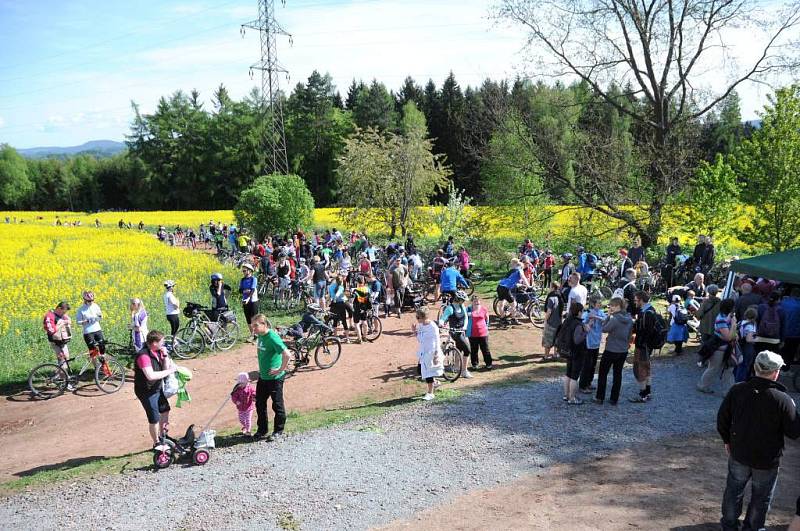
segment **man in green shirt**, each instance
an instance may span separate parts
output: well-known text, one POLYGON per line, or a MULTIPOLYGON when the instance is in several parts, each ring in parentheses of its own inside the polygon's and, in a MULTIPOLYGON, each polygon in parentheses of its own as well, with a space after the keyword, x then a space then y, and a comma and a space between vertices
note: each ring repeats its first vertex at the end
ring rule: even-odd
POLYGON ((273 434, 266 439, 270 442, 279 438, 283 435, 286 418, 283 396, 283 386, 285 373, 289 358, 289 352, 285 344, 271 326, 265 315, 257 314, 251 318, 251 328, 253 333, 257 338, 257 350, 259 369, 259 377, 256 388, 256 401, 257 425, 256 438, 261 438, 268 434, 268 416, 266 410, 267 400, 271 398, 275 424, 273 434))

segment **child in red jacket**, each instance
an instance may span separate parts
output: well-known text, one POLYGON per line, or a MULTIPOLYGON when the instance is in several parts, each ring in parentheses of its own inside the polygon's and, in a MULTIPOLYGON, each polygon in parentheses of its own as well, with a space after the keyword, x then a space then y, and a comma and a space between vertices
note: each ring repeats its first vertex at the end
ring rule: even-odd
POLYGON ((242 434, 249 436, 252 434, 252 414, 255 408, 255 388, 250 383, 248 373, 242 372, 237 377, 237 383, 231 394, 231 398, 237 409, 240 422, 242 426, 242 434))

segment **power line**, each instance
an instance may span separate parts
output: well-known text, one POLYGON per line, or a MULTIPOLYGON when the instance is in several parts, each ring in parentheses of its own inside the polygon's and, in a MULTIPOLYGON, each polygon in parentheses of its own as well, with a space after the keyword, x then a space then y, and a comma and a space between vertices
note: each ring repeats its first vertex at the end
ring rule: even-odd
MULTIPOLYGON (((280 25, 275 16, 274 0, 258 0, 258 19, 240 26, 243 38, 247 27, 259 31, 261 54, 261 60, 250 67, 251 78, 254 70, 261 70, 261 95, 263 103, 263 117, 270 121, 264 129, 264 139, 267 150, 266 155, 270 170, 274 173, 288 174, 288 163, 279 77, 283 73, 288 79, 288 71, 278 62, 276 39, 278 35, 288 36, 291 44, 293 38, 280 25)), ((284 5, 286 0, 281 0, 284 5)))

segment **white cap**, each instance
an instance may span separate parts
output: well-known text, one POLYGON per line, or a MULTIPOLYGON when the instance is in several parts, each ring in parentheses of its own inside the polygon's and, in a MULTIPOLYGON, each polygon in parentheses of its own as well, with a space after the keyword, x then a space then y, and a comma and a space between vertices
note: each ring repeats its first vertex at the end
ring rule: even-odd
POLYGON ((757 356, 755 362, 755 368, 761 372, 772 372, 780 369, 785 365, 782 356, 774 352, 767 350, 760 352, 757 356))

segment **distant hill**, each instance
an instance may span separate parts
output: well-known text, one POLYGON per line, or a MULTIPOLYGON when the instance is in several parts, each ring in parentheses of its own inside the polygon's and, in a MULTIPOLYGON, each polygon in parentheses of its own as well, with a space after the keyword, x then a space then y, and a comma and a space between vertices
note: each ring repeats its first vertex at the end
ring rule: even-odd
POLYGON ((65 147, 37 147, 17 150, 22 156, 34 159, 52 157, 62 157, 71 156, 79 154, 88 154, 100 157, 109 157, 126 149, 125 143, 108 140, 96 140, 87 142, 79 146, 65 147))

